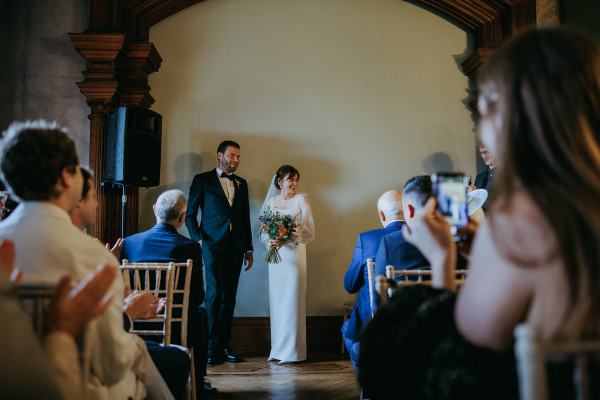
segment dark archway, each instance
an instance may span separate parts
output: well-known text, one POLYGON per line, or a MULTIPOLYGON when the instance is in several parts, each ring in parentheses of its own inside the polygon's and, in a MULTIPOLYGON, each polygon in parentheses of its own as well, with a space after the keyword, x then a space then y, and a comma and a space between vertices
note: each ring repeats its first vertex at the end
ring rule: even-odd
MULTIPOLYGON (((99 203, 95 225, 91 227, 90 233, 105 242, 113 242, 117 238, 120 218, 120 192, 99 186, 103 176, 105 147, 106 113, 122 104, 148 107, 154 102, 148 83, 148 75, 159 70, 162 60, 156 48, 148 41, 150 27, 174 14, 204 0, 91 0, 89 29, 82 33, 70 33, 73 46, 86 59, 86 68, 83 81, 77 83, 91 110, 89 161, 90 167, 96 174, 99 203)), ((461 65, 462 72, 473 81, 477 70, 489 57, 501 42, 519 30, 536 23, 535 0, 405 0, 410 3, 423 8, 449 21, 468 33, 474 49, 461 65)), ((138 189, 131 189, 128 195, 127 218, 125 232, 129 234, 137 231, 138 207, 138 189)))

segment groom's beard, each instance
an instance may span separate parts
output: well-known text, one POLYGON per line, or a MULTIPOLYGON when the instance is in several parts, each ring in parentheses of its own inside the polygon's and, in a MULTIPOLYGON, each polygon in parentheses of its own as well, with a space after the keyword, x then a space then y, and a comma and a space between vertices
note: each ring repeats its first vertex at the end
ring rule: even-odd
POLYGON ((219 166, 222 171, 228 174, 230 174, 236 171, 237 170, 237 166, 232 166, 226 161, 222 161, 219 166))

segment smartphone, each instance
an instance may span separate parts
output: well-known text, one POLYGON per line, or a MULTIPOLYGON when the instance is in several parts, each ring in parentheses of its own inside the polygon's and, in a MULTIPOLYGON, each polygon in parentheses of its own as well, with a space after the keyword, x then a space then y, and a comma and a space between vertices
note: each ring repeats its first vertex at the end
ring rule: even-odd
POLYGON ((462 173, 452 173, 440 172, 431 175, 432 187, 437 200, 437 206, 438 210, 446 219, 451 226, 451 232, 457 242, 462 239, 458 234, 458 229, 468 224, 468 208, 467 189, 465 185, 465 175, 462 173))

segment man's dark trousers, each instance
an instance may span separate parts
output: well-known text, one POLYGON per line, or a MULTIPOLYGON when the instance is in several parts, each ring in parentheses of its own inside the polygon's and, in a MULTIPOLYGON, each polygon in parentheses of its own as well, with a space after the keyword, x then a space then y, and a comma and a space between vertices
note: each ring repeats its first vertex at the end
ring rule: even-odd
POLYGON ((222 249, 211 249, 205 246, 203 254, 206 278, 206 290, 205 307, 208 317, 209 342, 208 347, 209 351, 220 355, 229 345, 232 321, 235 307, 237 290, 243 261, 244 253, 235 250, 233 244, 222 249))

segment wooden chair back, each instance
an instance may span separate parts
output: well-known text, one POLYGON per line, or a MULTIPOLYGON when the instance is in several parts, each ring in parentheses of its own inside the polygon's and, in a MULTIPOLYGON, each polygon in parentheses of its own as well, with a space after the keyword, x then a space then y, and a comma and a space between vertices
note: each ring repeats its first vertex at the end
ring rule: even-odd
POLYGON ((39 338, 42 338, 44 334, 44 326, 48 308, 48 306, 54 294, 56 287, 52 285, 20 285, 16 288, 16 292, 22 305, 24 310, 31 316, 32 324, 34 331, 39 338))
MULTIPOLYGON (((431 280, 432 272, 430 269, 395 269, 392 265, 386 266, 386 276, 380 275, 376 277, 375 290, 377 294, 377 303, 384 303, 390 298, 398 287, 417 285, 426 285, 430 286, 432 284, 431 280)), ((457 287, 463 285, 469 270, 462 269, 455 271, 455 282, 457 287)))
POLYGON ((546 365, 549 359, 573 360, 573 386, 575 390, 575 398, 579 400, 588 400, 592 398, 590 385, 589 366, 590 360, 598 361, 600 354, 600 340, 595 340, 564 342, 551 342, 543 340, 539 329, 529 324, 522 324, 517 326, 514 333, 516 338, 515 351, 519 381, 520 400, 545 400, 550 399, 546 365))
POLYGON ((125 287, 132 291, 151 291, 158 299, 165 299, 165 306, 163 312, 153 319, 133 321, 134 325, 129 332, 141 335, 162 337, 163 345, 171 345, 172 326, 174 322, 180 324, 181 330, 181 345, 187 348, 188 309, 192 266, 192 259, 185 262, 170 262, 166 263, 152 262, 145 262, 131 263, 123 259, 121 270, 125 287), (146 328, 147 323, 162 323, 162 328, 158 329, 146 328), (174 314, 174 310, 179 310, 174 314), (142 322, 143 326, 139 327, 142 322))

